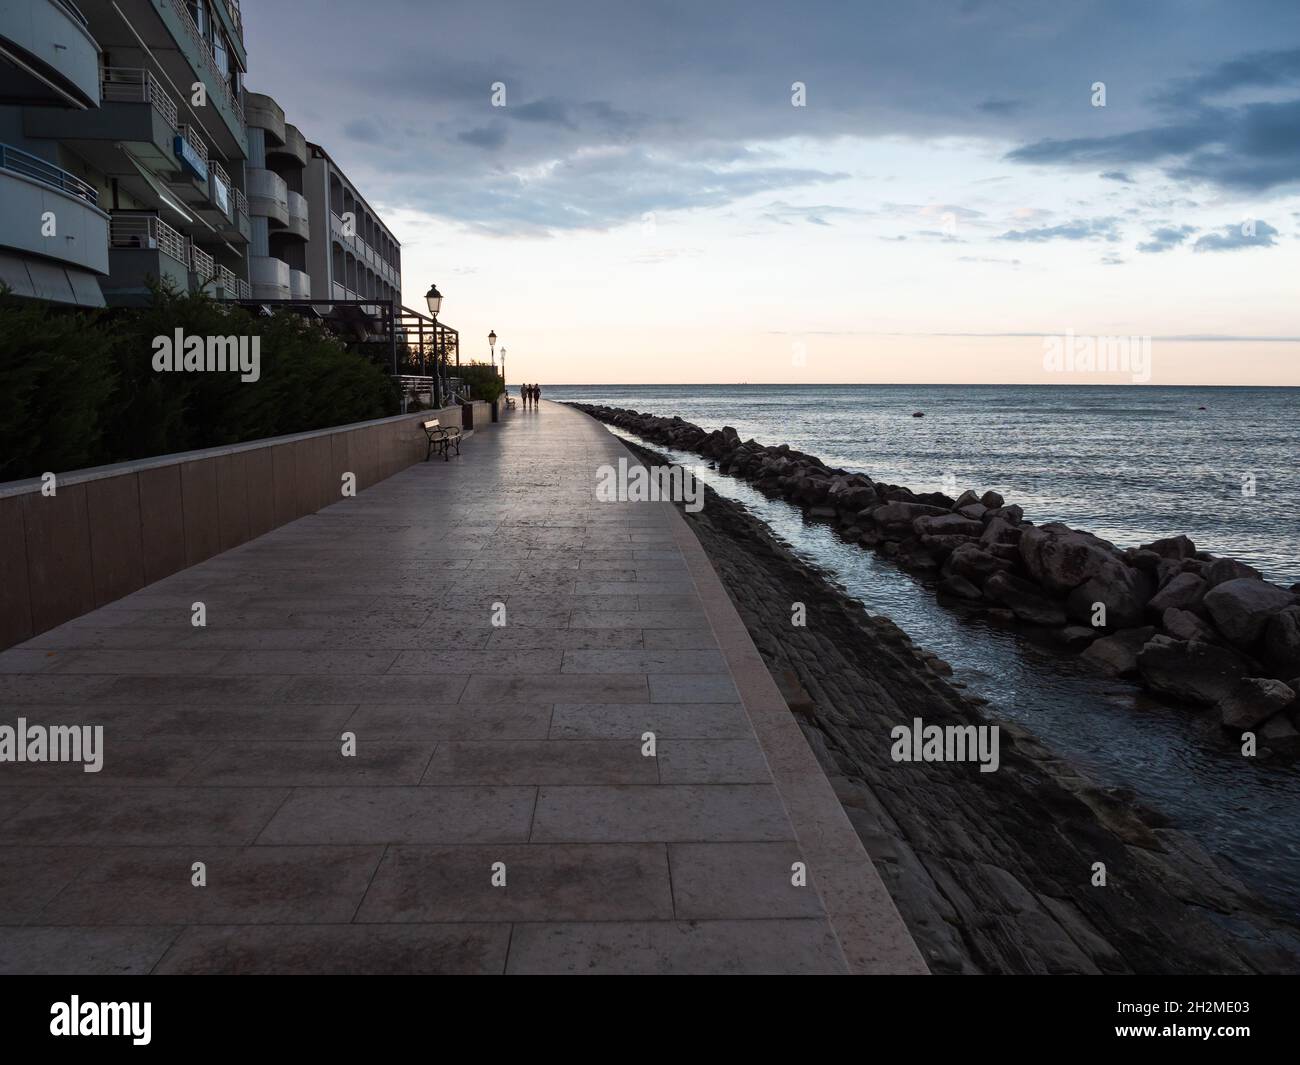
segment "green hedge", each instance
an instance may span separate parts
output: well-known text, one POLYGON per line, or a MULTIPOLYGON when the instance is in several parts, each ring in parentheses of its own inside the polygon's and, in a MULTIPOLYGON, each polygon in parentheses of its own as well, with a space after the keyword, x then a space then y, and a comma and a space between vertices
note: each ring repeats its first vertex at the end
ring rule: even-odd
POLYGON ((461 379, 471 387, 471 399, 492 403, 504 392, 504 384, 496 369, 492 365, 479 362, 471 362, 461 366, 457 372, 461 379))
POLYGON ((399 412, 400 394, 386 370, 348 348, 321 327, 287 311, 261 317, 209 298, 159 289, 146 307, 108 311, 67 310, 0 295, 0 481, 295 433, 388 416, 399 412), (246 383, 234 372, 157 372, 153 366, 155 336, 172 336, 178 327, 188 336, 260 336, 260 378, 246 383))

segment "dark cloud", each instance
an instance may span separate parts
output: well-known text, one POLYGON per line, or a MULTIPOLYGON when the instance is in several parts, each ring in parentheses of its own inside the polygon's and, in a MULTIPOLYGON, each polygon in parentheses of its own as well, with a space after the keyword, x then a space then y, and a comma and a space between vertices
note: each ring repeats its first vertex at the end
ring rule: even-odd
POLYGON ((491 126, 489 127, 481 127, 458 133, 456 138, 461 142, 482 148, 494 150, 503 146, 507 139, 506 130, 500 126, 491 126))
POLYGON ((1126 184, 1134 184, 1133 180, 1127 173, 1117 170, 1112 170, 1101 173, 1101 178, 1108 180, 1126 184))
POLYGON ((1164 227, 1155 229, 1152 233, 1150 241, 1137 244, 1137 251, 1145 253, 1159 253, 1182 244, 1196 231, 1196 226, 1182 225, 1175 227, 1164 227))
MULTIPOLYGON (((1112 172, 1153 164, 1181 183, 1200 181, 1248 191, 1274 189, 1294 179, 1299 167, 1294 53, 1244 54, 1243 39, 1300 40, 1300 6, 1292 0, 1226 0, 1202 3, 1190 19, 1184 0, 1080 0, 1073 4, 960 3, 941 0, 889 5, 813 0, 795 6, 780 0, 671 0, 613 5, 592 0, 498 0, 486 8, 480 0, 367 0, 364 19, 344 0, 314 0, 309 20, 288 0, 265 0, 244 12, 252 86, 274 95, 309 138, 326 146, 371 200, 505 232, 539 233, 634 222, 643 211, 732 203, 753 191, 807 191, 835 178, 798 158, 799 146, 824 147, 842 138, 905 138, 914 144, 951 137, 1016 144, 1012 159, 1052 166, 1090 165, 1112 172), (1093 109, 1086 88, 1111 70, 1110 108, 1093 109), (790 84, 808 85, 808 107, 790 106, 790 84), (579 179, 593 158, 603 159, 590 189, 579 179), (507 107, 492 107, 493 84, 506 84, 507 107)), ((824 211, 809 224, 833 223, 835 215, 824 211)))
POLYGON ((1113 217, 1106 217, 1088 220, 1077 220, 1054 226, 1004 232, 999 239, 1020 242, 1044 242, 1056 240, 1078 241, 1083 240, 1099 240, 1116 241, 1121 238, 1117 227, 1118 219, 1113 217))
POLYGON ((1269 247, 1275 245, 1278 231, 1266 222, 1258 221, 1248 221, 1243 223, 1229 224, 1221 227, 1220 232, 1204 234, 1193 245, 1194 251, 1203 252, 1231 251, 1254 247, 1269 247))
POLYGON ((1018 100, 986 100, 977 105, 976 109, 987 114, 1008 116, 1017 114, 1024 109, 1025 105, 1024 101, 1018 100))

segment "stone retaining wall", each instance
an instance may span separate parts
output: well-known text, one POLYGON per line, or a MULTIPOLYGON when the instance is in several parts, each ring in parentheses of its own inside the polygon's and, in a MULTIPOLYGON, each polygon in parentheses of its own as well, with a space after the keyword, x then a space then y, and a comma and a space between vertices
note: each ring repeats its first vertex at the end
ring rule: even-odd
POLYGON ((461 425, 459 408, 448 408, 251 442, 64 473, 55 470, 54 494, 44 493, 42 478, 0 484, 0 649, 13 645, 339 500, 344 473, 355 473, 358 492, 425 457, 426 439, 419 422, 432 416, 449 425, 461 425))

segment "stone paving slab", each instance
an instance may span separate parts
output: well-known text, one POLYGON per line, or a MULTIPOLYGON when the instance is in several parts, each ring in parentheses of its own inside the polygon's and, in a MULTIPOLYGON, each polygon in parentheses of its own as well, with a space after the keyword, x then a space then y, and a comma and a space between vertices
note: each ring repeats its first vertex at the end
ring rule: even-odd
POLYGON ((837 831, 845 817, 814 761, 800 762, 798 730, 768 679, 713 571, 671 505, 598 502, 596 470, 628 453, 600 424, 550 401, 474 434, 458 459, 416 465, 362 492, 0 653, 0 724, 102 725, 105 768, 93 775, 74 764, 0 763, 0 972, 212 973, 793 972, 924 971, 921 961, 851 830, 854 852, 837 831), (202 861, 207 886, 193 886, 192 864, 202 861), (195 602, 204 603, 206 625, 190 623, 195 602))

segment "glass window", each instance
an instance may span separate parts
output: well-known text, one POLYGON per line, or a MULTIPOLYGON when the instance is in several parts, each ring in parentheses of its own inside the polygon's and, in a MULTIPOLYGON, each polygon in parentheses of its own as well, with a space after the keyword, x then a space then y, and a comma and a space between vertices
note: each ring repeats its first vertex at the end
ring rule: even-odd
POLYGON ((213 52, 217 67, 222 76, 228 80, 230 76, 229 57, 227 42, 224 32, 218 29, 214 32, 213 41, 213 52))

